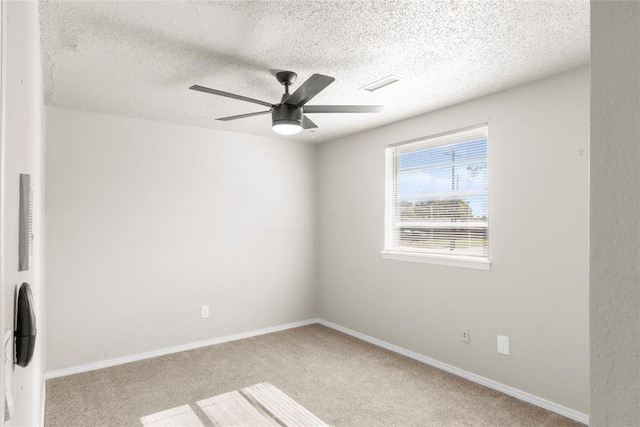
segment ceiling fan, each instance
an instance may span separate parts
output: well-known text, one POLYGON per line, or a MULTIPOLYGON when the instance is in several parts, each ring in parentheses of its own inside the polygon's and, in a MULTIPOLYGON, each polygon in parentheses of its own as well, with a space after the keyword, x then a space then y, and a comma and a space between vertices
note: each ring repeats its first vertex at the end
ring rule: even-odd
POLYGON ((189 89, 240 100, 265 106, 270 108, 269 110, 219 118, 216 120, 228 121, 272 113, 272 128, 275 132, 285 135, 293 135, 304 129, 312 129, 317 128, 316 124, 308 118, 306 114, 330 113, 376 113, 381 111, 384 106, 366 105, 317 105, 305 106, 307 102, 332 83, 335 78, 315 73, 290 95, 289 88, 296 80, 297 74, 291 71, 281 71, 276 74, 276 78, 286 89, 279 103, 275 104, 239 95, 197 85, 193 85, 189 89))

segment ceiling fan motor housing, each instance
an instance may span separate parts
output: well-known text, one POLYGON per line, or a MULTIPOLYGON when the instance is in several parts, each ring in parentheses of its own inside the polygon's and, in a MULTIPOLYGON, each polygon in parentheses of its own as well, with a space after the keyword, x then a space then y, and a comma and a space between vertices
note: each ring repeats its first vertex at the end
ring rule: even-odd
POLYGON ((279 104, 273 106, 271 110, 272 118, 272 125, 283 124, 289 124, 302 126, 303 114, 303 108, 295 105, 287 104, 279 104))

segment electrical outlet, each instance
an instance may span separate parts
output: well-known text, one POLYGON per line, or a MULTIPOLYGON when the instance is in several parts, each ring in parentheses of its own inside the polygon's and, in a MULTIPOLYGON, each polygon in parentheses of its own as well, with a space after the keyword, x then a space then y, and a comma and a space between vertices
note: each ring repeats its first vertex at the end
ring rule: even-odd
POLYGON ((497 335, 497 352, 504 355, 509 356, 510 354, 510 348, 509 337, 505 336, 497 335))
POLYGON ((210 317, 209 316, 209 306, 207 305, 201 307, 201 317, 202 319, 210 317))
POLYGON ((470 341, 469 328, 465 328, 463 327, 461 328, 460 329, 460 337, 462 342, 465 343, 469 343, 470 341))

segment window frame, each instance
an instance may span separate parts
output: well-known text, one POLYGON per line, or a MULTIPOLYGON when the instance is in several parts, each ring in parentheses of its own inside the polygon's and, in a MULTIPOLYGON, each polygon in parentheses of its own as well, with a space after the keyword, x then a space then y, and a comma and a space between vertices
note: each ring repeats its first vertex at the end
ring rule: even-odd
MULTIPOLYGON (((393 151, 399 147, 411 144, 433 140, 480 128, 486 128, 486 153, 487 173, 489 173, 489 134, 488 123, 481 123, 475 125, 397 143, 388 144, 385 148, 385 205, 384 238, 384 248, 381 252, 382 258, 391 260, 415 262, 483 270, 490 270, 491 264, 488 244, 486 257, 467 256, 460 254, 438 254, 422 252, 404 251, 393 248, 393 220, 397 202, 394 198, 394 185, 397 179, 397 174, 393 151)), ((489 206, 487 206, 487 244, 490 240, 489 231, 489 206)), ((487 176, 487 204, 489 201, 489 176, 487 176)), ((434 147, 438 147, 438 143, 434 141, 434 147)))

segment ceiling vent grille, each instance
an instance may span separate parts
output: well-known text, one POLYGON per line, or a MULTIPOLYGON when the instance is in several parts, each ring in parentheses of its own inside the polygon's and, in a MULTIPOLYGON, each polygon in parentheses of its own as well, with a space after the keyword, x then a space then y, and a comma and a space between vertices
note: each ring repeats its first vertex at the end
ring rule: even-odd
POLYGON ((366 90, 372 92, 399 81, 402 79, 397 76, 393 75, 388 75, 390 76, 385 77, 360 88, 362 90, 366 90))

